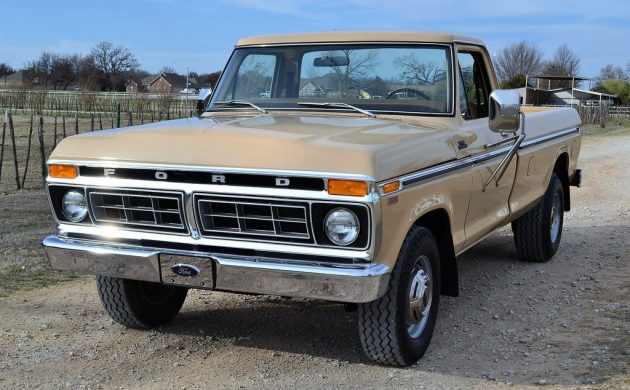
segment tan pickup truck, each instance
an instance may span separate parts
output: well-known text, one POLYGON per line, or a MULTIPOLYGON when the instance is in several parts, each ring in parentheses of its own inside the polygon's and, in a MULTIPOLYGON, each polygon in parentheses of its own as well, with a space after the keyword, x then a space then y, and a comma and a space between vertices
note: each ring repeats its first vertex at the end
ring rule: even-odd
POLYGON ((579 186, 582 177, 576 166, 581 141, 580 118, 572 107, 527 112, 515 91, 499 90, 487 49, 475 38, 443 34, 384 32, 330 33, 258 37, 239 40, 201 117, 76 135, 62 141, 49 158, 47 189, 59 232, 42 242, 54 268, 97 275, 97 287, 105 310, 120 324, 138 328, 156 327, 172 319, 182 307, 189 288, 322 299, 358 305, 359 336, 367 356, 380 363, 407 366, 420 358, 428 347, 437 318, 440 295, 459 295, 456 257, 505 224, 512 223, 517 258, 539 263, 551 259, 560 245, 564 212, 570 209, 570 186, 579 186))

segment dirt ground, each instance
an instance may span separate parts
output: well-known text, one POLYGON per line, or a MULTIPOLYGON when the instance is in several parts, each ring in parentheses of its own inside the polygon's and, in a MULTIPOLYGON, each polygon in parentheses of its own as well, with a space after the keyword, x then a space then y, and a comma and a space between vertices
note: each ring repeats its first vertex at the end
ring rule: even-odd
POLYGON ((543 386, 565 388, 630 388, 630 197, 627 167, 630 150, 630 131, 615 131, 603 136, 585 136, 579 164, 585 175, 582 189, 572 189, 573 210, 566 215, 562 244, 556 257, 547 264, 528 264, 517 259, 509 227, 499 231, 459 258, 461 296, 443 299, 432 344, 424 358, 413 367, 402 369, 374 365, 364 357, 359 344, 355 312, 346 312, 343 306, 326 302, 261 296, 244 296, 192 290, 181 312, 171 324, 152 331, 129 330, 113 322, 102 312, 92 276, 61 283, 51 283, 73 277, 50 271, 42 260, 41 238, 53 230, 46 200, 39 189, 0 195, 0 344, 0 388, 123 388, 128 389, 179 388, 417 388, 522 388, 543 386))

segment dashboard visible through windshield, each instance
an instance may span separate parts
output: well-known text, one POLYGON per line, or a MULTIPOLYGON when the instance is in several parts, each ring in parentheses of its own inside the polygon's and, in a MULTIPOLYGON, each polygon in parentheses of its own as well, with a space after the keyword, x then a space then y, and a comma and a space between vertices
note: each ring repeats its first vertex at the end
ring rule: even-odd
POLYGON ((451 48, 447 45, 389 45, 381 44, 359 45, 318 45, 251 47, 237 48, 231 56, 208 107, 209 111, 229 109, 252 109, 251 104, 263 109, 343 109, 343 104, 374 112, 429 114, 453 114, 453 89, 451 48), (316 106, 312 103, 330 103, 326 106, 316 106))

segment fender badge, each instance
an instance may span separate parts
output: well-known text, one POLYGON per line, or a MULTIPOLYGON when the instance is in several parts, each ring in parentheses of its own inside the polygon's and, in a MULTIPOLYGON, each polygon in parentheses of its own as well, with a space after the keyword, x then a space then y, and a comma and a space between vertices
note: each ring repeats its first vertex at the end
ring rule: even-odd
POLYGON ((199 268, 196 267, 192 265, 186 264, 177 264, 173 266, 172 265, 171 269, 173 273, 174 274, 178 276, 187 277, 193 277, 197 276, 200 272, 199 268))

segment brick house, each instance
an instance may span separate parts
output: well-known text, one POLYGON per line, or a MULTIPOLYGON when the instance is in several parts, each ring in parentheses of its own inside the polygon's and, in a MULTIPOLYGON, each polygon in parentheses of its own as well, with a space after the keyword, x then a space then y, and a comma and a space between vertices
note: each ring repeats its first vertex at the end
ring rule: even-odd
MULTIPOLYGON (((148 86, 148 92, 153 93, 161 93, 172 94, 177 93, 186 88, 186 77, 175 73, 160 73, 148 86)), ((189 80, 189 88, 196 88, 192 81, 189 80)))
POLYGON ((143 93, 149 91, 149 84, 156 79, 159 75, 150 75, 141 79, 135 78, 130 78, 125 85, 126 87, 126 92, 131 93, 143 93))

